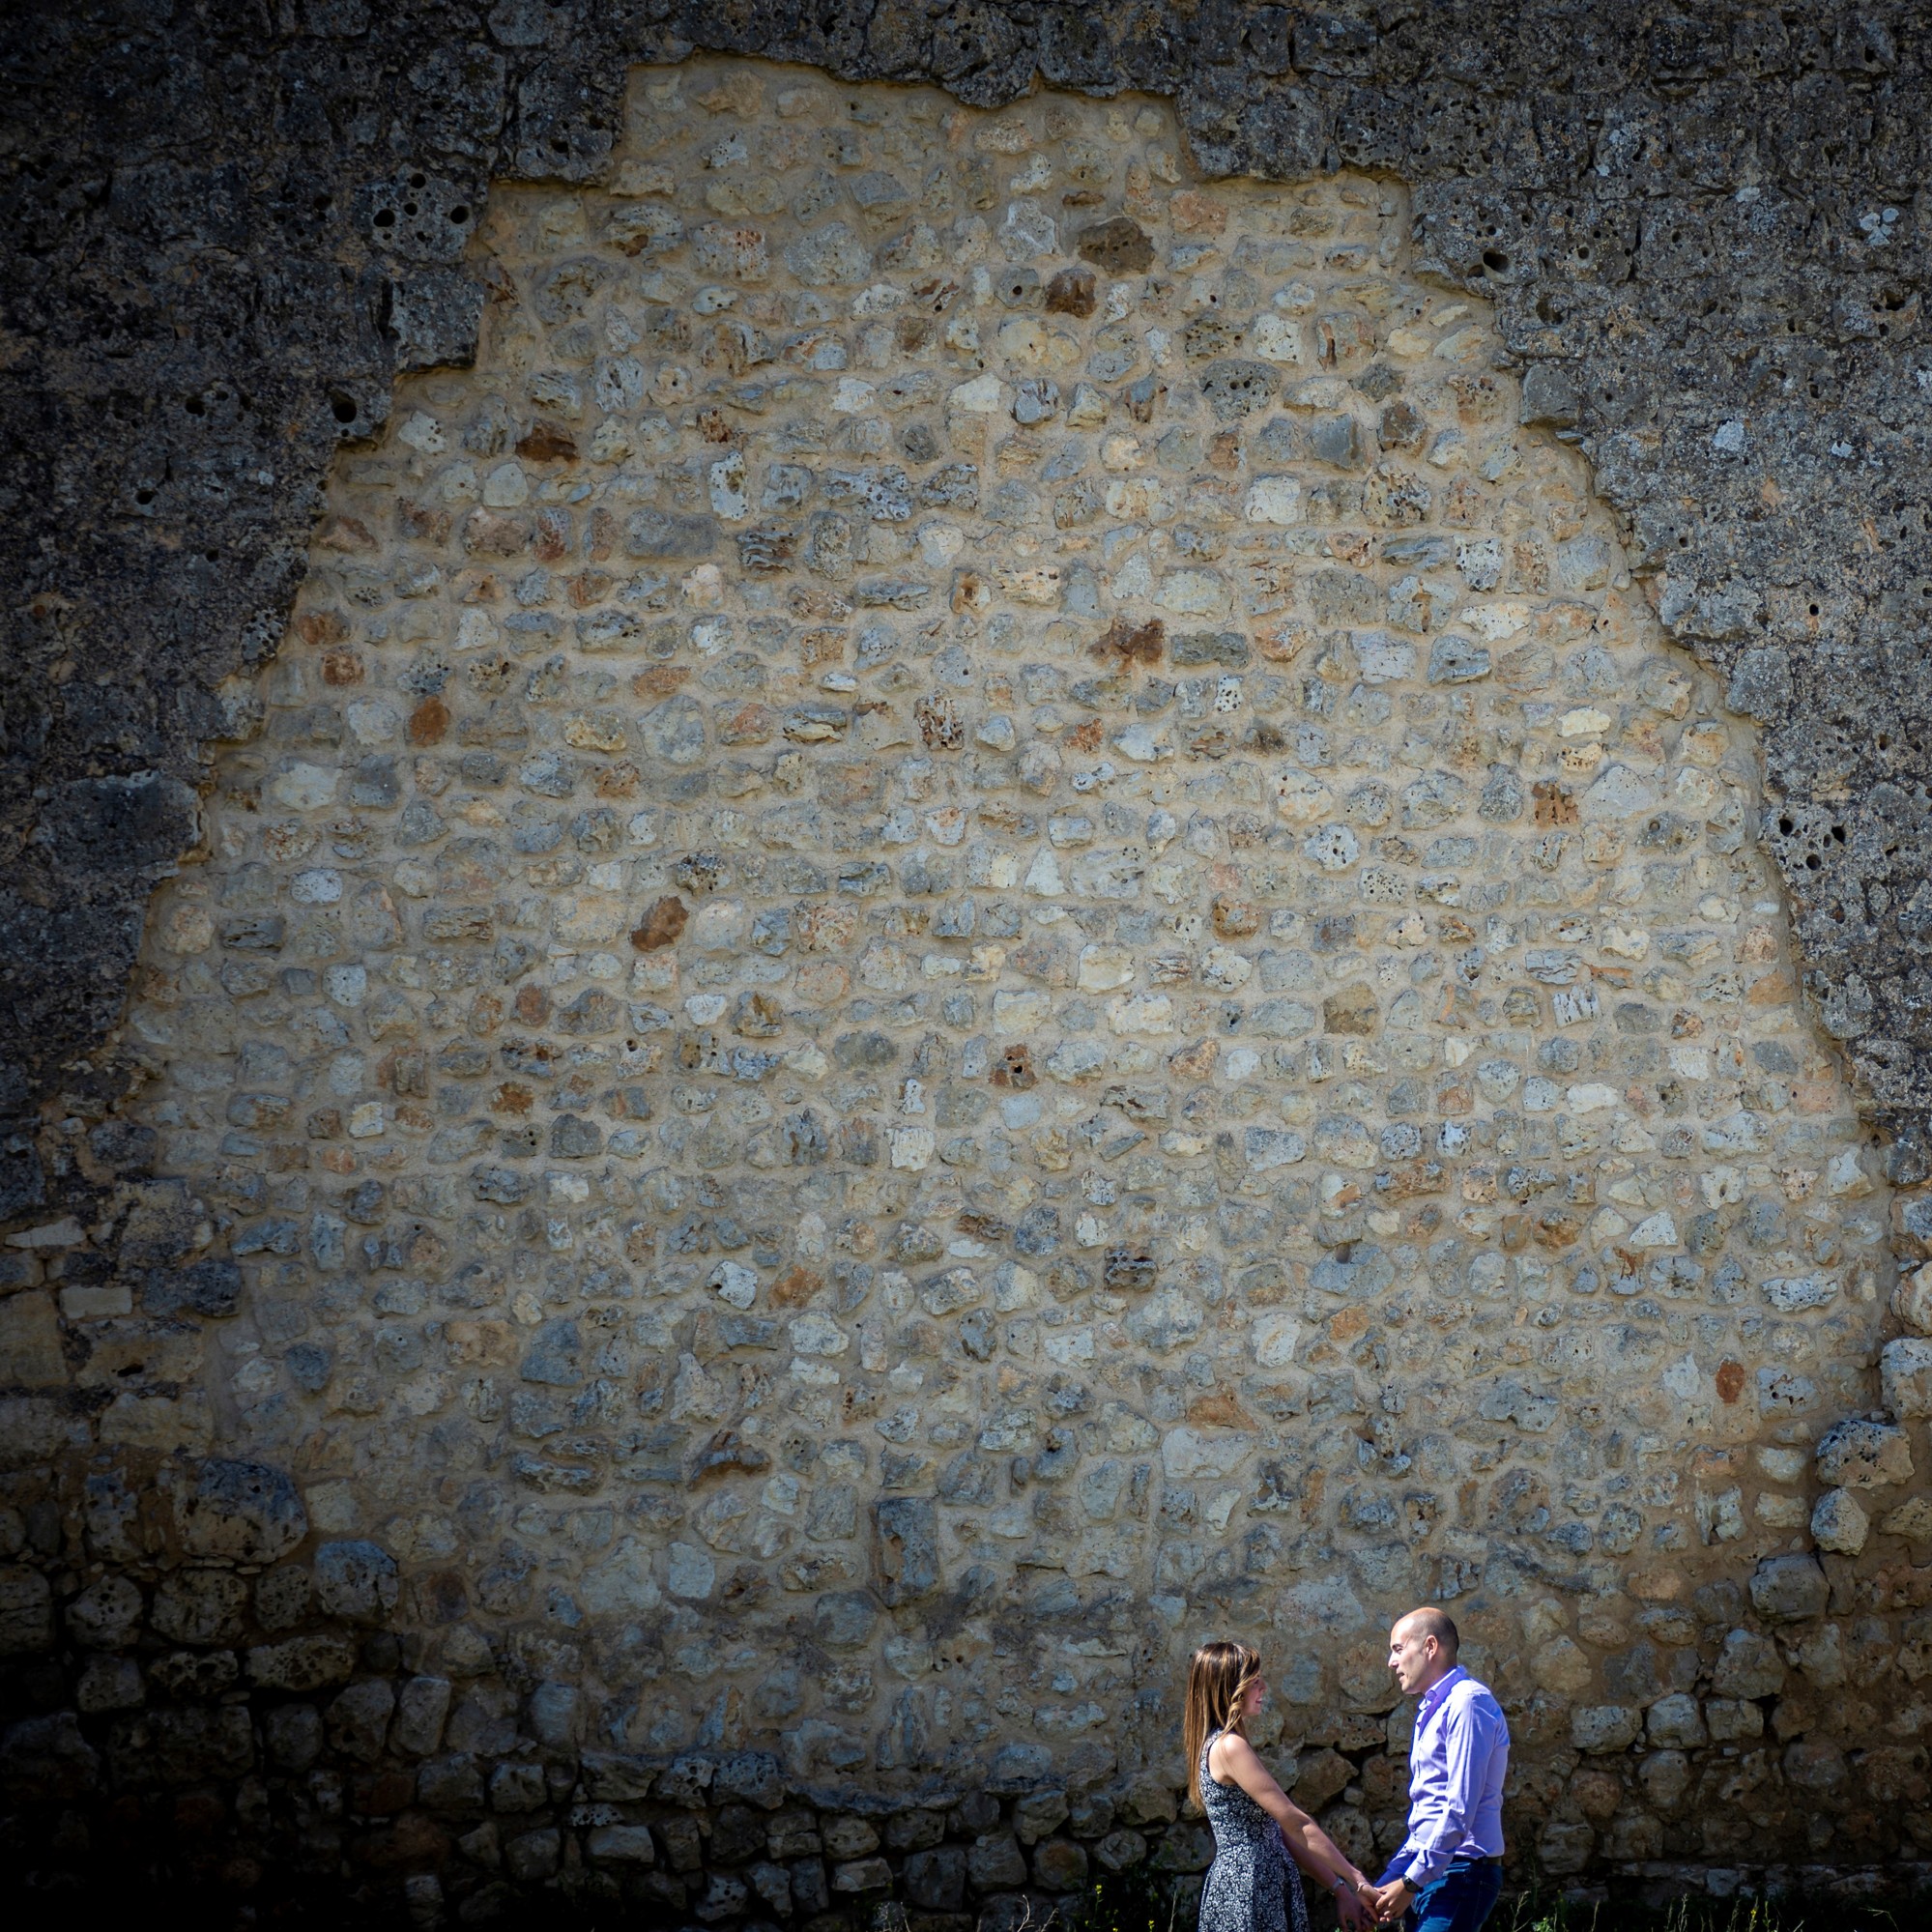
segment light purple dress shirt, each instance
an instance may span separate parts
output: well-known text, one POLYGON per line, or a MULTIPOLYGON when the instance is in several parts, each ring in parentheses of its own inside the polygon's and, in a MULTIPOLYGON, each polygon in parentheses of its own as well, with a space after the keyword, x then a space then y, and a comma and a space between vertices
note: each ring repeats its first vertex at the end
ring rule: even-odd
POLYGON ((1508 1764, 1509 1735, 1505 1716, 1489 1689, 1457 1665, 1428 1689, 1419 1705, 1411 1752, 1409 1834, 1391 1869, 1403 1869, 1409 1886, 1418 1891, 1440 1877, 1452 1860, 1500 1857, 1504 1848, 1500 1807, 1508 1764))

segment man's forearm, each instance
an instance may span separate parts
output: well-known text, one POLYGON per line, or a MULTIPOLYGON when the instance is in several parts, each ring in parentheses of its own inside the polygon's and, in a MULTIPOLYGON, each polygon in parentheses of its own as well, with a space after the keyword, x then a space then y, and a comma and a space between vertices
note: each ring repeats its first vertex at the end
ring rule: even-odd
POLYGON ((1467 1802, 1459 1805, 1453 1802, 1430 1824, 1414 1834, 1414 1849, 1407 1868, 1407 1883, 1418 1891, 1442 1873, 1469 1834, 1467 1802))

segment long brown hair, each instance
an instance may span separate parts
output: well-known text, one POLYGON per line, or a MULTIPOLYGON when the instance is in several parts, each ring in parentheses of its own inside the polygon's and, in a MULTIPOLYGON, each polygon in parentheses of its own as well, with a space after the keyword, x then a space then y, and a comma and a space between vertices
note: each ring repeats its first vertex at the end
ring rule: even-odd
POLYGON ((1203 1749, 1209 1736, 1218 1731, 1243 1732, 1242 1706, 1249 1689, 1261 1671, 1259 1653, 1234 1640, 1215 1640, 1201 1646, 1193 1657, 1188 1677, 1184 1712, 1184 1745, 1187 1755, 1190 1795, 1201 1805, 1200 1772, 1203 1749))

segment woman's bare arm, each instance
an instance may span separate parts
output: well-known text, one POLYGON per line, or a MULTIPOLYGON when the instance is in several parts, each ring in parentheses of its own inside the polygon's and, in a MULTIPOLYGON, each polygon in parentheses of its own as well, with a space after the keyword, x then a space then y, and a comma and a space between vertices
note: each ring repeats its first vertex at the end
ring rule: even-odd
POLYGON ((1285 1847, 1298 1864, 1331 1889, 1340 1879, 1351 1899, 1369 1883, 1321 1827, 1290 1801, 1247 1741, 1230 1732, 1216 1742, 1209 1753, 1208 1773, 1237 1784, 1278 1823, 1285 1847))

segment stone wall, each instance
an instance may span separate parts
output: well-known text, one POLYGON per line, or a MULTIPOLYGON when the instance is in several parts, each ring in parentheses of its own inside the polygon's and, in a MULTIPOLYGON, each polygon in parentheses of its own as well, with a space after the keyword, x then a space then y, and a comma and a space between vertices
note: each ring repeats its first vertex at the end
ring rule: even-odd
MULTIPOLYGON (((1483 303, 1424 276, 1406 192, 1347 172, 1293 187, 1201 180, 1165 104, 1044 95, 996 113, 789 68, 706 63, 639 72, 597 187, 498 187, 470 245, 487 301, 476 370, 417 375, 332 474, 292 630, 260 676, 232 682, 195 860, 156 900, 124 1041, 139 1097, 70 1145, 104 1193, 101 1224, 29 1227, 0 1309, 13 1433, 15 1859, 51 1873, 117 1831, 175 1827, 167 1868, 272 1892, 296 1871, 472 1918, 540 1884, 715 1922, 909 1906, 1000 1924, 1108 1871, 1199 1869, 1201 1833, 1177 1814, 1177 1671, 1204 1634, 1244 1633, 1269 1653, 1278 1699, 1263 1740, 1295 1791, 1366 1863, 1399 1832, 1405 1714, 1388 1695, 1380 1630, 1419 1596, 1449 1600, 1514 1717, 1517 1872, 1685 1883, 1694 1866, 1908 1864, 1922 1830, 1925 1500, 1910 1488, 1932 1346, 1885 1335, 1932 1328, 1932 1282, 1895 1288, 1885 1184, 1839 1061, 1802 1005, 1749 735, 1708 672, 1664 640, 1610 515, 1483 303)), ((1900 1202, 1902 1252, 1932 1233, 1900 1202)))

